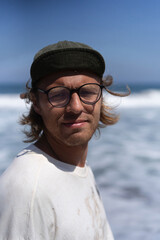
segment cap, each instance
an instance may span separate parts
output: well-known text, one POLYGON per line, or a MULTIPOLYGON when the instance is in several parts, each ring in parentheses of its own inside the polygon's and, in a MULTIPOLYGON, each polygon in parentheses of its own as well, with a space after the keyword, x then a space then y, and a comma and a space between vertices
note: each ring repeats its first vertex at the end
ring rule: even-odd
POLYGON ((38 81, 42 78, 50 74, 62 71, 63 70, 75 70, 80 71, 80 70, 89 72, 94 73, 99 76, 102 77, 105 70, 105 63, 103 58, 101 54, 100 53, 89 46, 85 44, 77 42, 67 41, 60 41, 60 42, 50 45, 47 46, 40 50, 35 56, 33 62, 31 66, 30 73, 32 81, 32 86, 38 81))

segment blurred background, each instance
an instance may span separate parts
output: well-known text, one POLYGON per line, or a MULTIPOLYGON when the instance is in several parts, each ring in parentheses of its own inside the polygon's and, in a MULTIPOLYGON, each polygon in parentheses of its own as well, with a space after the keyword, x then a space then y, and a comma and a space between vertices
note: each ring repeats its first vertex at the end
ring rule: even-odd
POLYGON ((86 43, 100 52, 104 57, 106 64, 106 70, 105 75, 110 74, 114 79, 113 89, 125 91, 126 85, 130 86, 132 93, 128 98, 111 97, 108 93, 104 96, 107 104, 111 105, 120 116, 120 120, 116 125, 102 129, 100 137, 95 136, 90 143, 90 148, 88 156, 88 163, 92 166, 104 203, 107 215, 116 240, 142 240, 160 240, 160 234, 160 125, 159 121, 160 117, 160 0, 136 0, 132 1, 126 0, 83 0, 79 1, 75 0, 50 0, 43 1, 39 0, 1 0, 0 5, 0 119, 0 175, 6 169, 18 152, 27 145, 23 143, 24 137, 22 132, 23 128, 18 123, 20 116, 28 111, 26 104, 18 96, 25 88, 25 83, 30 77, 30 67, 35 53, 45 46, 63 40, 68 40, 86 43))

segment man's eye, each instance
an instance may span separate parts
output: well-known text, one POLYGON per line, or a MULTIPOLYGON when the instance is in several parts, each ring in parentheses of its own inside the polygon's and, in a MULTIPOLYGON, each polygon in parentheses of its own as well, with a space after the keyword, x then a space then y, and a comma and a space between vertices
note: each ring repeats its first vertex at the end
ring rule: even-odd
POLYGON ((66 91, 62 91, 58 92, 51 92, 49 95, 49 99, 52 101, 64 101, 62 100, 66 99, 67 95, 66 91))
POLYGON ((97 90, 96 92, 93 88, 93 91, 92 89, 90 90, 85 90, 81 91, 80 95, 81 93, 81 96, 88 96, 97 94, 97 90))

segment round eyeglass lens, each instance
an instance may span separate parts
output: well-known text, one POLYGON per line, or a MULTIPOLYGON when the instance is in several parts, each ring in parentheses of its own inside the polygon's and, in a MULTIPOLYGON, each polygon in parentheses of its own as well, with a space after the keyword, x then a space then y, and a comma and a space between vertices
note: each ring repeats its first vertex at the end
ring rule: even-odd
POLYGON ((80 88, 79 94, 82 101, 86 103, 93 104, 95 103, 100 99, 101 95, 101 89, 99 85, 95 84, 87 84, 89 85, 85 85, 80 88))
POLYGON ((56 87, 52 89, 51 89, 48 94, 48 98, 50 103, 54 106, 64 106, 68 103, 69 99, 70 93, 69 89, 62 87, 56 87))

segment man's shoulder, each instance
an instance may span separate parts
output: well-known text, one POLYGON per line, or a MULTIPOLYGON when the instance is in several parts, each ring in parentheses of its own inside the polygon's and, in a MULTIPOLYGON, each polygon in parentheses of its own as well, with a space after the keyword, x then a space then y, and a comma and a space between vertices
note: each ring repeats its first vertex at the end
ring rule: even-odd
POLYGON ((43 155, 38 153, 34 151, 34 146, 32 145, 20 152, 10 165, 4 172, 0 177, 0 189, 9 189, 14 191, 14 189, 19 189, 23 188, 27 189, 27 187, 32 188, 32 187, 38 176, 39 173, 40 175, 40 170, 45 161, 45 159, 43 155))

